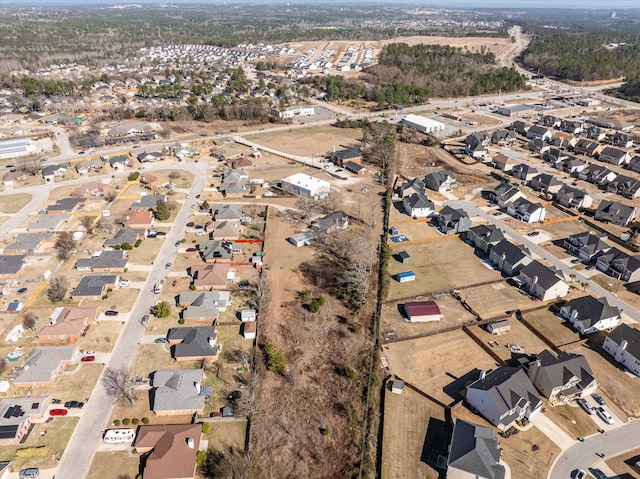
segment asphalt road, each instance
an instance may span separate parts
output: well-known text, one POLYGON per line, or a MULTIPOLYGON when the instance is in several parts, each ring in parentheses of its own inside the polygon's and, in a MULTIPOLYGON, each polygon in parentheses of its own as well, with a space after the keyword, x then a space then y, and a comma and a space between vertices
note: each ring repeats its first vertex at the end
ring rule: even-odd
POLYGON ((560 270, 568 277, 572 274, 575 274, 576 280, 588 282, 591 290, 597 297, 606 297, 610 305, 618 307, 622 311, 635 322, 640 322, 640 312, 634 309, 634 308, 574 269, 564 263, 550 253, 533 242, 526 236, 522 235, 508 226, 492 215, 482 210, 475 205, 469 202, 461 200, 455 200, 444 203, 452 207, 465 210, 469 216, 478 216, 500 228, 509 236, 525 246, 533 253, 544 259, 553 266, 560 270))
POLYGON ((572 477, 572 473, 577 469, 582 469, 586 471, 590 467, 603 460, 597 453, 606 457, 614 456, 640 446, 640 421, 636 420, 602 434, 597 434, 586 438, 584 442, 576 441, 575 445, 565 451, 558 457, 549 474, 549 479, 568 479, 572 477))
MULTIPOLYGON (((148 314, 159 298, 152 293, 153 284, 166 277, 165 263, 173 261, 177 250, 175 242, 181 240, 183 232, 192 212, 191 205, 196 203, 195 196, 203 191, 206 184, 206 163, 189 163, 191 172, 195 174, 196 178, 189 192, 191 198, 184 203, 178 214, 173 227, 168 234, 148 276, 144 286, 135 303, 113 350, 110 360, 106 366, 114 368, 129 367, 133 360, 137 346, 146 330, 139 321, 144 314, 148 314)), ((101 443, 102 433, 106 427, 114 406, 112 398, 107 395, 101 383, 99 381, 85 407, 83 414, 59 463, 56 475, 57 479, 73 479, 86 477, 96 452, 101 443)))

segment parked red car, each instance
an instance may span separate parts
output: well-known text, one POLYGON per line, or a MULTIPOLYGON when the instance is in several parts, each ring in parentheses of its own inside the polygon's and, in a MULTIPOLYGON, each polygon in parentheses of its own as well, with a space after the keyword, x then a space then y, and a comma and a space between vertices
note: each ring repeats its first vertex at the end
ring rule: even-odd
POLYGON ((66 409, 53 409, 49 411, 50 416, 66 416, 68 412, 68 410, 66 409))
POLYGON ((89 355, 91 356, 84 356, 81 358, 81 362, 94 362, 95 360, 95 356, 89 355))
POLYGON ((186 252, 195 252, 198 250, 194 247, 190 247, 186 249, 186 252))

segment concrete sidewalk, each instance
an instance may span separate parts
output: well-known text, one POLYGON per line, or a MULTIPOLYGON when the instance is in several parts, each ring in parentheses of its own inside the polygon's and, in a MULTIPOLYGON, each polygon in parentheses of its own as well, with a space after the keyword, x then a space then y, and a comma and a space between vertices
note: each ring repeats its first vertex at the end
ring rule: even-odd
POLYGON ((555 443, 563 450, 565 450, 572 446, 576 443, 576 438, 571 437, 552 421, 542 413, 538 413, 529 421, 551 440, 555 443))

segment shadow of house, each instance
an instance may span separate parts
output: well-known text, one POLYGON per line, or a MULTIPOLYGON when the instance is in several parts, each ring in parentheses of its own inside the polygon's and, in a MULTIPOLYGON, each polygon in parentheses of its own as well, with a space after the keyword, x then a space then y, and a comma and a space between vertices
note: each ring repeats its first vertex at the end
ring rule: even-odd
POLYGON ((457 377, 450 375, 454 380, 443 387, 443 392, 453 399, 451 406, 464 400, 466 389, 467 386, 478 379, 481 373, 479 369, 475 368, 460 377, 457 377))
POLYGON ((451 439, 453 428, 451 424, 450 412, 446 410, 446 417, 444 421, 436 418, 431 417, 428 424, 421 454, 420 461, 439 473, 439 479, 444 479, 446 476, 446 471, 437 468, 438 456, 448 456, 448 446, 451 439))

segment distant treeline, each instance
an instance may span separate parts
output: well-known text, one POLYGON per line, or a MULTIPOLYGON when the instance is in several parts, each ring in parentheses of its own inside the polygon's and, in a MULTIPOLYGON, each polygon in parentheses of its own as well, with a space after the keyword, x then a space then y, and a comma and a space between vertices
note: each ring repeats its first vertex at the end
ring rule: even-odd
POLYGON ((617 91, 617 96, 632 101, 640 103, 640 74, 628 79, 617 91))

